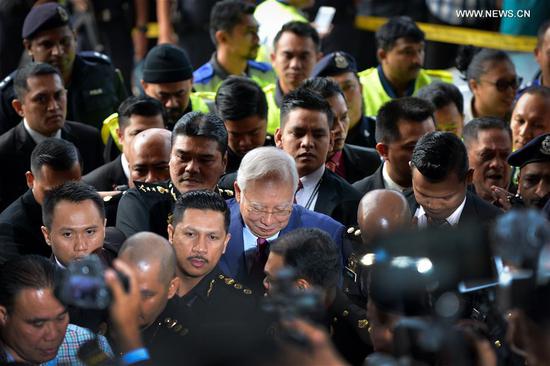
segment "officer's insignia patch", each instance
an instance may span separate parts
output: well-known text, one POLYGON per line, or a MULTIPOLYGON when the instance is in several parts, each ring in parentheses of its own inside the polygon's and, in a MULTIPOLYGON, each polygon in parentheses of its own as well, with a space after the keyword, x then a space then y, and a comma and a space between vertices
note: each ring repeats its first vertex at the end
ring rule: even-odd
POLYGON ((344 69, 348 67, 349 65, 348 61, 347 60, 342 54, 338 53, 337 52, 334 58, 335 66, 340 69, 344 69))
POLYGON ((231 285, 235 283, 235 280, 231 278, 225 278, 225 282, 227 285, 231 285))
POLYGON ((549 136, 545 136, 547 137, 542 141, 540 149, 540 152, 546 155, 550 155, 550 134, 549 136))
POLYGON ((58 8, 57 6, 57 11, 59 16, 63 22, 67 22, 69 18, 68 14, 67 13, 63 7, 59 6, 58 8))
POLYGON ((89 95, 92 96, 94 96, 103 94, 103 89, 101 88, 96 88, 98 89, 93 89, 89 91, 89 95))
POLYGON ((251 293, 253 292, 249 289, 245 289, 243 290, 244 294, 249 295, 253 294, 251 293))
POLYGON ((237 282, 234 286, 235 289, 239 290, 243 288, 244 287, 240 284, 238 283, 237 282))
POLYGON ((362 329, 368 327, 369 323, 368 320, 364 319, 360 319, 362 320, 358 320, 358 325, 357 323, 358 328, 362 329))

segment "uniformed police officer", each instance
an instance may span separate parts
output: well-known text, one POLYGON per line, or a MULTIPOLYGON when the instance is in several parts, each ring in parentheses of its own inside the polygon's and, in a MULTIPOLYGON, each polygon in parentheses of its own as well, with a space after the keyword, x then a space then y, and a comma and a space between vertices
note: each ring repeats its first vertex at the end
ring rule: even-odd
POLYGON ((216 4, 212 10, 210 20, 210 34, 216 46, 216 51, 208 62, 203 65, 193 73, 195 90, 202 91, 216 92, 222 81, 231 75, 237 75, 250 77, 262 87, 275 82, 275 74, 270 64, 254 61, 258 52, 258 25, 253 16, 255 6, 240 0, 225 0, 216 4))
POLYGON ((357 68, 355 59, 350 54, 339 51, 328 54, 321 59, 315 67, 312 73, 312 77, 328 77, 338 83, 344 94, 348 105, 349 128, 345 143, 366 147, 375 147, 376 143, 375 136, 375 120, 364 115, 365 108, 362 96, 362 86, 357 75, 357 68))
POLYGON ((259 324, 252 325, 248 320, 257 312, 257 303, 252 291, 221 272, 218 263, 228 244, 230 237, 228 230, 230 217, 228 206, 222 197, 214 192, 202 190, 183 193, 175 204, 172 222, 168 227, 169 239, 175 251, 177 260, 176 272, 179 280, 179 284, 176 296, 169 301, 167 307, 157 320, 144 335, 145 341, 156 362, 163 365, 174 365, 184 360, 186 364, 194 364, 198 361, 204 362, 205 352, 218 352, 233 341, 225 335, 229 332, 243 331, 243 336, 251 335, 251 329, 255 329, 259 324))
POLYGON ((508 158, 509 164, 520 168, 519 174, 518 195, 526 206, 535 208, 542 209, 550 199, 550 134, 545 134, 535 138, 520 149, 511 154, 508 158))
MULTIPOLYGON (((69 17, 65 9, 56 3, 49 3, 33 7, 25 19, 22 32, 23 43, 29 55, 37 62, 46 62, 58 68, 62 75, 68 91, 67 98, 67 119, 84 123, 100 128, 102 121, 110 114, 114 112, 122 100, 126 98, 127 94, 124 87, 121 74, 113 67, 108 57, 96 52, 84 52, 76 54, 76 38, 69 22, 69 17)), ((13 127, 19 122, 20 118, 10 104, 15 97, 13 85, 14 72, 0 83, 0 132, 4 132, 13 127)))
MULTIPOLYGON (((217 182, 225 170, 227 158, 227 132, 221 119, 213 113, 205 115, 199 112, 192 112, 185 115, 176 125, 172 133, 172 147, 169 165, 171 179, 167 183, 151 184, 135 182, 136 187, 127 191, 121 199, 118 208, 116 225, 127 237, 141 231, 150 231, 165 237, 167 236, 167 226, 169 222, 175 201, 179 195, 192 190, 217 190, 217 182)), ((220 192, 232 196, 232 191, 220 192)))

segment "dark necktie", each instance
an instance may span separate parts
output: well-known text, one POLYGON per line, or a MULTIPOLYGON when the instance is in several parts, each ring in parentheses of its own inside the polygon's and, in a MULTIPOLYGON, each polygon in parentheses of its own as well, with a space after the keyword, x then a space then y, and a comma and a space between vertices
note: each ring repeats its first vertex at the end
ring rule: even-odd
POLYGON ((444 228, 449 227, 451 226, 449 222, 445 219, 441 219, 435 218, 428 216, 426 216, 427 218, 428 227, 435 228, 444 228))
POLYGON ((264 268, 269 254, 269 242, 264 238, 257 238, 257 249, 255 254, 252 258, 252 265, 250 268, 250 274, 251 282, 252 283, 248 284, 256 290, 259 290, 263 288, 263 280, 265 276, 264 272, 264 268))
POLYGON ((304 188, 303 185, 302 181, 300 179, 298 183, 298 184, 294 197, 293 203, 295 204, 297 203, 296 196, 297 193, 304 188))

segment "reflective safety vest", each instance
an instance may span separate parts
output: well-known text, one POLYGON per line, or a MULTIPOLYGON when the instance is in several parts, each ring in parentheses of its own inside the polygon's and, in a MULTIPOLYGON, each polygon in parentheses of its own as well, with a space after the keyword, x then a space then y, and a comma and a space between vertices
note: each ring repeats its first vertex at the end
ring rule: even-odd
POLYGON ((280 109, 276 102, 275 98, 276 88, 276 84, 271 84, 263 88, 264 94, 265 92, 268 108, 268 112, 267 133, 273 135, 275 134, 276 129, 280 127, 280 109))
MULTIPOLYGON (((214 68, 210 62, 208 62, 193 72, 194 81, 193 88, 198 92, 217 92, 218 89, 223 80, 220 76, 216 74, 214 68)), ((276 81, 276 76, 270 64, 253 61, 248 61, 247 76, 248 77, 256 82, 262 88, 276 81)))
MULTIPOLYGON (((362 94, 365 107, 365 116, 376 116, 380 107, 392 99, 386 92, 380 79, 377 68, 375 67, 361 71, 358 75, 363 89, 362 94)), ((436 79, 446 82, 452 82, 452 74, 444 70, 429 70, 421 69, 417 77, 415 82, 413 95, 415 95, 419 89, 429 84, 436 79)))
MULTIPOLYGON (((101 132, 101 137, 105 146, 110 138, 111 137, 120 151, 122 151, 122 146, 119 140, 117 132, 119 126, 118 113, 113 113, 103 121, 101 132)), ((205 92, 195 92, 190 94, 190 101, 192 106, 192 110, 207 113, 214 110, 215 93, 205 92)))

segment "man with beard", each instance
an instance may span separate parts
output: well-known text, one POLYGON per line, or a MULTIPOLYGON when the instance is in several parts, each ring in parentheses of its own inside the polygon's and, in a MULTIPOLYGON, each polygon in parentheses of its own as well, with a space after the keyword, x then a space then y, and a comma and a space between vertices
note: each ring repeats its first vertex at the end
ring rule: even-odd
POLYGON ((509 164, 520 168, 519 176, 518 193, 526 206, 542 209, 549 200, 550 196, 550 134, 545 134, 535 138, 530 142, 510 155, 507 160, 509 164))
POLYGON ((412 96, 420 88, 431 83, 431 79, 425 70, 421 69, 424 62, 424 34, 410 17, 401 16, 392 18, 376 31, 377 57, 380 63, 378 67, 370 68, 359 73, 361 83, 363 87, 363 96, 365 108, 365 115, 370 116, 376 115, 380 107, 392 99, 407 96, 412 96))
POLYGON ((214 114, 203 114, 199 112, 191 112, 182 117, 175 126, 172 132, 172 144, 169 164, 171 180, 166 183, 140 183, 125 193, 121 199, 118 207, 116 225, 127 237, 141 231, 151 231, 167 238, 167 229, 174 203, 179 195, 192 190, 215 190, 219 179, 225 170, 227 159, 227 132, 221 119, 214 114))
POLYGON ((464 128, 463 133, 463 140, 468 152, 469 166, 474 169, 472 182, 479 197, 491 203, 498 205, 498 197, 494 192, 494 186, 507 190, 510 184, 511 176, 511 169, 506 160, 512 149, 512 136, 510 128, 500 119, 492 117, 473 118, 464 128))
MULTIPOLYGON (((99 129, 103 120, 117 109, 118 105, 127 97, 120 72, 114 68, 107 56, 96 52, 86 52, 76 53, 77 43, 75 34, 70 24, 68 12, 61 6, 55 2, 40 5, 33 7, 25 19, 22 31, 23 44, 27 52, 34 62, 47 63, 57 68, 61 72, 63 84, 67 87, 67 118, 99 129)), ((0 83, 0 134, 12 128, 20 121, 20 117, 12 107, 12 101, 15 97, 14 83, 15 73, 12 73, 0 83)))
POLYGON ((262 87, 275 82, 275 75, 271 66, 267 63, 253 61, 257 55, 259 46, 258 25, 253 15, 255 7, 247 2, 238 0, 225 0, 214 5, 210 17, 210 35, 216 47, 216 51, 208 62, 203 65, 193 73, 195 90, 200 91, 216 92, 222 81, 231 75, 240 75, 249 77, 262 87))

